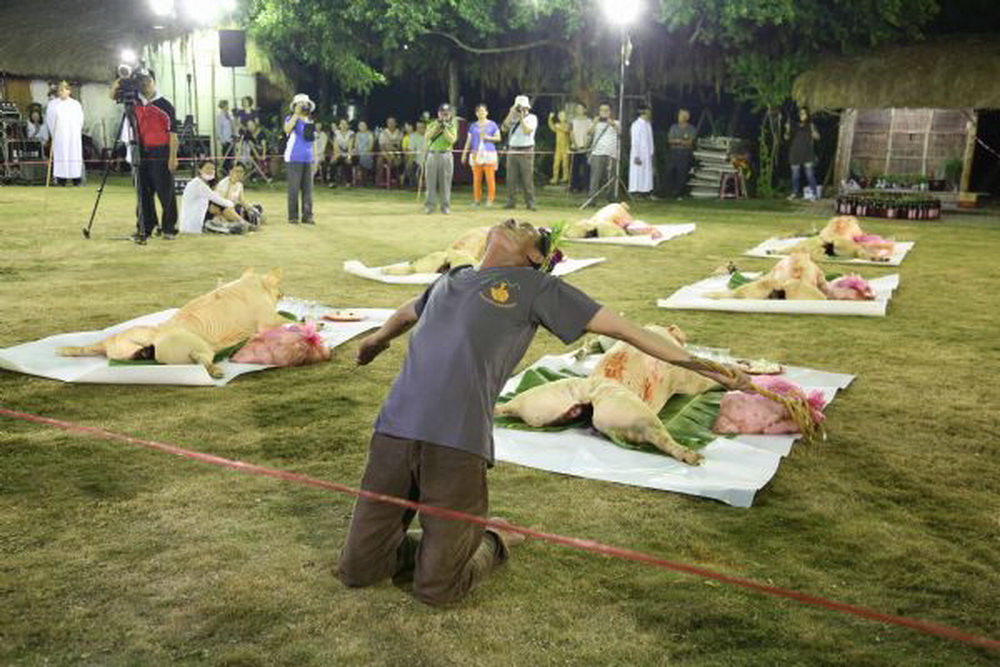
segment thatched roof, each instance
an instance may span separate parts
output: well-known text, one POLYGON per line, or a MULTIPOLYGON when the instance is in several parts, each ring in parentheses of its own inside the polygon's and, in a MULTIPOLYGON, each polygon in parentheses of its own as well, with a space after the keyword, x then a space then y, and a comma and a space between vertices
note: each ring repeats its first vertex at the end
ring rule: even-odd
POLYGON ((920 44, 879 49, 867 54, 854 57, 841 56, 824 58, 817 67, 799 76, 794 85, 793 96, 796 101, 813 109, 865 108, 1000 108, 1000 38, 963 36, 939 37, 920 44))
POLYGON ((5 0, 0 3, 0 72, 19 77, 58 78, 81 81, 109 81, 120 59, 121 49, 128 47, 139 53, 145 45, 177 38, 182 32, 176 29, 156 30, 152 27, 158 23, 147 2, 135 0, 5 0))

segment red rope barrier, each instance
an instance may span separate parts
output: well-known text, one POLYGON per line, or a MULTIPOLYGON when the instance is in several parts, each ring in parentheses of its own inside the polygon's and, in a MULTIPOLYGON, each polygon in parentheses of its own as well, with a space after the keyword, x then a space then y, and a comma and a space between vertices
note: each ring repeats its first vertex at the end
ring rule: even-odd
POLYGON ((697 566, 668 560, 650 554, 605 544, 596 541, 545 532, 512 524, 502 523, 461 512, 438 507, 425 506, 420 503, 318 479, 287 471, 256 465, 105 430, 0 407, 0 414, 10 418, 53 427, 102 439, 124 442, 147 449, 165 452, 205 463, 254 475, 273 478, 391 504, 444 518, 465 521, 504 531, 512 532, 564 546, 713 580, 773 596, 794 600, 800 603, 852 615, 872 621, 909 628, 922 633, 1000 652, 1000 641, 971 634, 957 628, 921 620, 889 614, 863 607, 764 584, 748 579, 720 573, 697 566))
MULTIPOLYGON (((241 156, 233 154, 226 155, 208 155, 196 157, 178 157, 178 162, 196 162, 203 159, 209 159, 219 162, 227 161, 240 162, 241 156)), ((372 159, 376 160, 379 156, 411 156, 415 158, 422 156, 424 152, 408 151, 376 151, 371 153, 372 159)), ((124 162, 124 156, 120 155, 115 158, 99 159, 85 159, 74 161, 86 164, 103 164, 108 161, 118 160, 124 162)), ((47 160, 12 159, 12 165, 25 165, 48 164, 47 160)), ((275 154, 260 154, 246 159, 283 158, 283 153, 275 154)), ((515 151, 497 149, 497 155, 518 154, 525 154, 527 151, 515 151)), ((555 151, 541 150, 532 151, 535 156, 554 155, 555 151)), ((143 157, 144 162, 167 161, 167 158, 143 157)), ((451 148, 450 152, 460 156, 464 150, 451 148)), ((351 159, 357 161, 358 153, 352 153, 351 159)))

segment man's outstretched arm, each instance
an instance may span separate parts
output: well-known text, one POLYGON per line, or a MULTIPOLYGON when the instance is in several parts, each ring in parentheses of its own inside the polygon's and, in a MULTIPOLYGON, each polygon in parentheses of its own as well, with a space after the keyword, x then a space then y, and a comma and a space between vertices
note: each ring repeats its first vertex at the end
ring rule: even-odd
POLYGON ((369 363, 382 352, 389 348, 391 341, 409 330, 419 319, 415 307, 420 298, 414 298, 400 306, 378 330, 363 339, 360 343, 357 351, 356 358, 358 365, 365 365, 369 363))
POLYGON ((749 385, 750 379, 743 373, 735 369, 736 378, 732 379, 711 371, 700 364, 681 346, 618 315, 606 307, 602 307, 589 322, 586 327, 589 332, 614 338, 626 342, 647 354, 668 363, 694 371, 711 379, 728 388, 738 389, 749 385))

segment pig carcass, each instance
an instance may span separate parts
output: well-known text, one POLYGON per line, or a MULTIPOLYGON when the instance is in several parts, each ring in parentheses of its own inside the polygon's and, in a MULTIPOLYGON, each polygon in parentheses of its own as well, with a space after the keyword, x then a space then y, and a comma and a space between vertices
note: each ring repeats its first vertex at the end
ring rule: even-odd
POLYGON ((432 252, 422 257, 402 265, 384 268, 384 272, 388 275, 405 275, 429 273, 442 273, 461 266, 472 266, 478 264, 482 258, 485 251, 489 227, 483 227, 469 230, 453 242, 444 250, 432 252))
POLYGON ((281 269, 275 269, 263 275, 256 275, 252 269, 247 269, 243 276, 189 302, 167 321, 155 327, 145 326, 134 327, 87 346, 58 348, 57 354, 64 356, 105 356, 110 359, 125 360, 150 357, 163 364, 188 364, 195 363, 203 365, 212 377, 221 377, 223 372, 214 362, 214 356, 218 352, 248 339, 259 331, 286 321, 276 313, 276 304, 280 296, 279 285, 282 273, 281 269))
POLYGON ((838 216, 831 219, 818 235, 804 240, 792 248, 790 252, 806 252, 814 259, 819 260, 829 257, 860 259, 871 261, 888 261, 892 256, 895 249, 895 241, 876 235, 867 233, 863 231, 857 218, 853 216, 838 216))
MULTIPOLYGON (((657 415, 670 397, 676 394, 698 394, 717 386, 715 382, 693 372, 656 359, 623 342, 618 342, 603 355, 591 375, 585 378, 571 378, 538 386, 521 393, 507 403, 496 406, 494 415, 516 417, 533 427, 555 425, 572 421, 588 410, 592 410, 592 423, 595 429, 609 437, 637 444, 650 444, 672 457, 689 464, 696 464, 703 458, 700 454, 675 442, 657 415)), ((679 329, 648 326, 649 330, 680 343, 684 335, 679 329)))

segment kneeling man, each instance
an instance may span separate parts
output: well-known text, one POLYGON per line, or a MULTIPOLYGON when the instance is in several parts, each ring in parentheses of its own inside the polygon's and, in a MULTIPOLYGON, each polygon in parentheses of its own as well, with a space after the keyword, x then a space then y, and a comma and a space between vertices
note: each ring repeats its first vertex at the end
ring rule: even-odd
MULTIPOLYGON (((456 268, 443 275, 419 297, 406 303, 376 332, 360 342, 357 363, 365 365, 390 346, 390 341, 414 327, 404 364, 378 416, 361 487, 366 490, 484 517, 488 511, 486 471, 493 462, 492 413, 498 396, 528 348, 540 324, 568 345, 588 331, 621 339, 662 360, 696 370, 729 387, 745 386, 748 381, 741 373, 734 382, 703 369, 682 347, 616 315, 576 288, 547 274, 554 250, 549 234, 527 223, 508 220, 491 228, 481 266, 456 268)), ((415 597, 431 605, 456 601, 476 587, 494 567, 507 561, 509 549, 521 536, 466 522, 420 514, 421 535, 406 533, 415 513, 397 506, 362 498, 357 502, 339 564, 339 579, 348 586, 367 586, 389 578, 401 583, 412 579, 415 597)))

